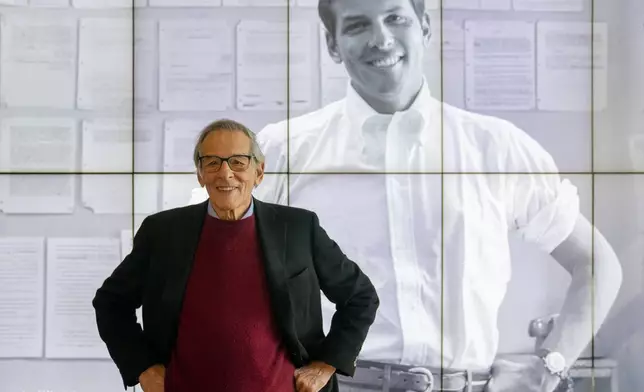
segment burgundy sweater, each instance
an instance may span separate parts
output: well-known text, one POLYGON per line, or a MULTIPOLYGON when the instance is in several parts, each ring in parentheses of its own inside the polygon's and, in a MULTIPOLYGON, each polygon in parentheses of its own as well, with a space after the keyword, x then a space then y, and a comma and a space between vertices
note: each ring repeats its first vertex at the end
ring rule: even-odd
POLYGON ((265 392, 294 392, 294 367, 289 359, 272 316, 263 260, 255 225, 255 215, 236 221, 225 221, 206 215, 190 278, 186 289, 175 348, 166 372, 165 392, 265 392))

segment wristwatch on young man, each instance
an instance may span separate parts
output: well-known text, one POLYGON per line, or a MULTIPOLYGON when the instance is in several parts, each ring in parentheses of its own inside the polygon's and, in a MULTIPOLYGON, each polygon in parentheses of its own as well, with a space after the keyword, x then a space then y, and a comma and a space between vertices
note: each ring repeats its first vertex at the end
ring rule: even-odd
POLYGON ((561 353, 545 349, 538 350, 537 355, 541 358, 548 373, 559 378, 560 381, 555 391, 560 392, 573 392, 573 381, 566 370, 567 366, 565 358, 561 353))

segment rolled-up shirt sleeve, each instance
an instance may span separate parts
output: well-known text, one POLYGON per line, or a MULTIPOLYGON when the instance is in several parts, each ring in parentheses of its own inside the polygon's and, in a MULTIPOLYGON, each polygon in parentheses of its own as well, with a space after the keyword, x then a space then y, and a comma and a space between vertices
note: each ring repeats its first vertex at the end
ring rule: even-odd
POLYGON ((571 234, 580 213, 580 205, 577 187, 567 179, 562 179, 552 156, 537 142, 520 129, 511 126, 507 136, 505 165, 504 169, 507 174, 505 186, 509 229, 517 234, 522 240, 534 244, 549 254, 571 234))

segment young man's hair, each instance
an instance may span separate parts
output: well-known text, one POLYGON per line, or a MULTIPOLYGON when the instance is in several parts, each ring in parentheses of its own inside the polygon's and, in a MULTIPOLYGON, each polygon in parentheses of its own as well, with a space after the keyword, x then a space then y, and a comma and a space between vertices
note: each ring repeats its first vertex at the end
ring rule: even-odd
MULTIPOLYGON (((326 30, 333 36, 335 36, 336 21, 335 16, 332 9, 332 2, 342 1, 344 0, 319 0, 318 5, 318 10, 319 16, 326 30)), ((409 0, 411 3, 417 16, 421 21, 425 11, 425 0, 409 0)), ((366 2, 375 0, 362 0, 366 2)))

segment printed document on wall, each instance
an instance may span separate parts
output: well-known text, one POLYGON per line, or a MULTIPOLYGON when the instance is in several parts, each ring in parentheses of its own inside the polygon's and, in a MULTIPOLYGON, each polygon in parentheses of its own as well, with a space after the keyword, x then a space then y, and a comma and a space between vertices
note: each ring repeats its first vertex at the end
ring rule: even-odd
POLYGON ((466 107, 475 110, 529 110, 535 107, 535 73, 534 60, 535 56, 534 23, 523 21, 469 21, 465 22, 466 66, 466 107))
POLYGON ((134 75, 135 112, 139 112, 149 110, 154 110, 156 106, 155 98, 156 70, 156 51, 155 44, 156 22, 151 20, 143 19, 137 19, 134 25, 134 75))
POLYGON ((73 109, 75 96, 76 42, 76 23, 74 19, 66 18, 45 18, 8 16, 2 18, 2 49, 1 53, 2 61, 1 73, 2 83, 2 103, 9 107, 41 107, 63 109, 73 109))
POLYGON ((5 237, 0 239, 0 358, 17 358, 42 357, 44 319, 43 315, 44 301, 44 237, 5 237))
POLYGON ((81 191, 83 204, 95 213, 132 213, 132 198, 131 194, 132 182, 131 175, 117 175, 113 174, 105 175, 90 175, 97 172, 125 173, 133 171, 132 150, 132 121, 127 119, 93 119, 83 121, 82 132, 82 169, 84 174, 81 184, 81 191), (115 189, 120 191, 114 193, 115 189))
POLYGON ((211 111, 224 110, 232 105, 233 87, 233 30, 225 23, 213 23, 210 19, 202 20, 186 19, 184 20, 164 20, 160 22, 159 33, 160 46, 159 69, 159 106, 161 111, 211 111))
POLYGON ((8 214, 14 213, 19 214, 68 214, 74 212, 75 202, 75 187, 76 179, 75 175, 59 174, 22 175, 14 174, 4 177, 4 182, 0 182, 0 209, 8 214), (35 188, 39 191, 34 192, 35 188))
POLYGON ((344 65, 334 62, 329 53, 323 25, 320 30, 320 75, 321 97, 321 105, 323 106, 345 97, 349 83, 349 78, 344 65))
POLYGON ((132 68, 132 20, 125 18, 85 18, 80 21, 79 65, 78 108, 89 110, 105 108, 120 109, 128 113, 131 111, 133 69, 132 68))
POLYGON ((148 116, 143 116, 135 113, 134 130, 134 172, 159 172, 161 169, 160 165, 161 161, 161 141, 162 135, 161 128, 161 124, 153 120, 148 116))
POLYGON ((47 319, 46 340, 46 358, 109 358, 107 350, 96 329, 95 314, 91 302, 98 288, 120 262, 120 238, 49 238, 47 242, 47 294, 46 315, 47 319))
POLYGON ((132 165, 132 146, 133 140, 131 119, 111 119, 94 119, 82 121, 82 169, 83 173, 101 172, 130 172, 133 170, 132 165))
POLYGON ((607 25, 603 23, 571 22, 541 22, 537 25, 538 45, 538 59, 537 63, 538 77, 538 106, 541 110, 564 111, 597 111, 605 108, 607 99, 607 25))
POLYGON ((163 151, 164 162, 163 166, 164 172, 193 172, 196 170, 192 157, 195 143, 198 135, 202 128, 208 124, 208 121, 192 120, 167 120, 164 125, 164 153, 163 151))
POLYGON ((526 11, 545 12, 549 11, 558 12, 578 12, 583 11, 585 0, 513 0, 513 9, 519 11, 526 11))
POLYGON ((293 111, 310 109, 312 97, 312 50, 315 46, 313 42, 312 27, 306 22, 291 22, 289 32, 286 23, 280 22, 252 21, 241 21, 237 27, 237 107, 241 110, 286 110, 288 98, 293 111), (290 41, 290 49, 286 47, 290 41), (287 34, 291 35, 287 41, 287 34))
POLYGON ((6 118, 1 120, 0 125, 0 169, 8 171, 51 172, 76 172, 76 123, 72 119, 50 118, 6 118))
POLYGON ((202 7, 221 6, 221 0, 149 0, 150 7, 202 7))

